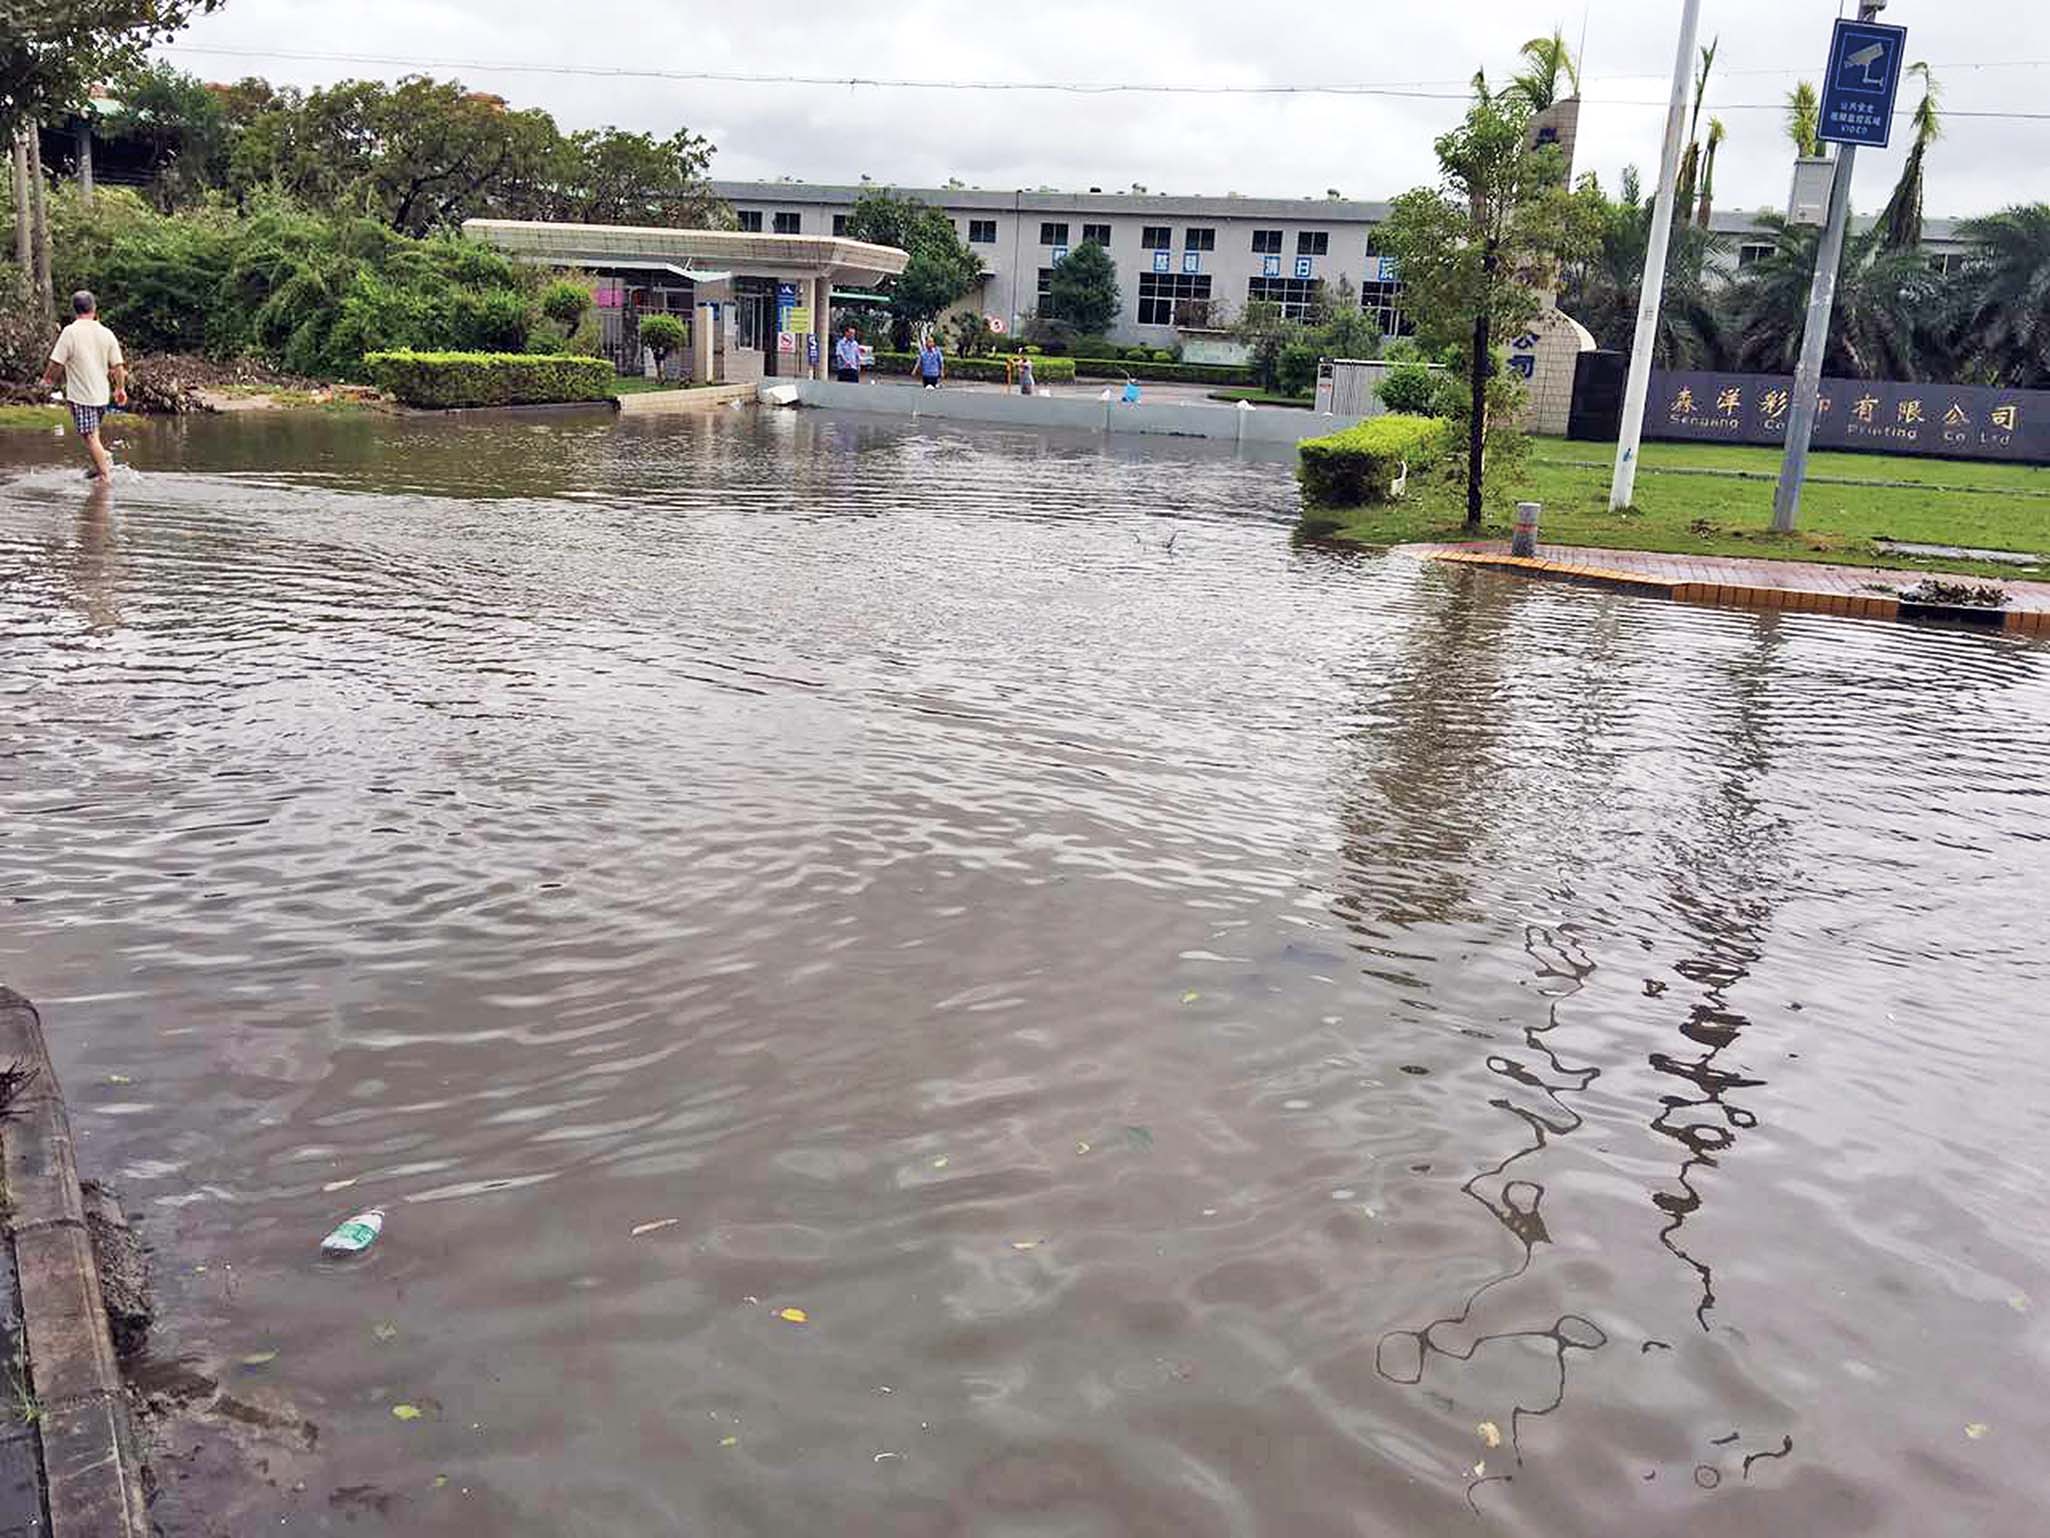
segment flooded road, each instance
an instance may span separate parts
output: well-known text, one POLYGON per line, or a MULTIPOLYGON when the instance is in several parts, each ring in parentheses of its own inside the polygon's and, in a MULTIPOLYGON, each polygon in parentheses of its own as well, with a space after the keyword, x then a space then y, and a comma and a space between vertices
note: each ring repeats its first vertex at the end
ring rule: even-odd
POLYGON ((0 439, 0 971, 42 1006, 89 1172, 117 1178, 157 1252, 160 1371, 215 1385, 261 1476, 160 1457, 168 1531, 770 1535, 2025 1534, 2050 1500, 2042 1385, 2050 1359, 2050 948, 2050 647, 1814 616, 1721 612, 1291 544, 1288 467, 1206 450, 740 413, 672 424, 436 425, 308 417, 159 428, 127 454, 145 472, 96 502, 43 440, 0 439), (375 1203, 391 1218, 364 1264, 324 1266, 314 1248, 334 1221, 375 1203))

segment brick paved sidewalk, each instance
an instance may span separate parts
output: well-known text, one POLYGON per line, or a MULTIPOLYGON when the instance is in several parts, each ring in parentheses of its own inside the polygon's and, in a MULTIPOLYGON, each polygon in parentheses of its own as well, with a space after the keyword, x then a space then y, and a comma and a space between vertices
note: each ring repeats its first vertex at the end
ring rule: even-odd
MULTIPOLYGON (((1942 618, 2030 634, 2050 635, 2050 583, 1999 579, 2010 600, 2005 608, 1964 613, 1901 601, 1895 594, 1919 581, 1919 573, 1835 565, 1542 545, 1536 559, 1513 557, 1501 541, 1464 544, 1415 544, 1397 548, 1425 560, 1484 565, 1656 594, 1678 600, 1721 606, 1837 614, 1876 619, 1942 618)), ((1954 579, 1981 585, 1994 585, 1994 579, 1954 579)))

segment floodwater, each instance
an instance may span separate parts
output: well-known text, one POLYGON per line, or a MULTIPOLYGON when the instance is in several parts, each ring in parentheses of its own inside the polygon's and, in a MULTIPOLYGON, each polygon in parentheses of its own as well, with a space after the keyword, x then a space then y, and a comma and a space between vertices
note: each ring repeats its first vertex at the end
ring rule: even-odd
POLYGON ((737 414, 672 424, 246 419, 153 431, 111 499, 90 498, 58 444, 9 439, 0 516, 0 973, 42 1004, 89 1170, 116 1178, 155 1250, 164 1311, 153 1381, 183 1385, 187 1416, 158 1460, 171 1533, 1129 1535, 2021 1534, 2042 1531, 2050 1330, 2050 649, 2006 639, 1810 616, 1733 614, 1291 544, 1287 466, 1192 446, 945 431, 869 419, 737 414), (320 1235, 373 1202, 391 1219, 363 1264, 319 1263, 320 1235))

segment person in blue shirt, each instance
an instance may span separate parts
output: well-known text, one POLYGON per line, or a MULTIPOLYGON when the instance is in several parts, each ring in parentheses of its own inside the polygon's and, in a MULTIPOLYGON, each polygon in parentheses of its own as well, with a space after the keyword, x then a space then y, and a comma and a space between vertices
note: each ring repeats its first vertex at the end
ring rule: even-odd
POLYGON ((835 346, 834 353, 835 376, 838 381, 848 383, 858 383, 860 379, 861 349, 855 328, 849 324, 835 346))
POLYGON ((924 389, 937 389, 940 385, 944 367, 942 350, 936 338, 928 334, 917 358, 917 371, 924 389))

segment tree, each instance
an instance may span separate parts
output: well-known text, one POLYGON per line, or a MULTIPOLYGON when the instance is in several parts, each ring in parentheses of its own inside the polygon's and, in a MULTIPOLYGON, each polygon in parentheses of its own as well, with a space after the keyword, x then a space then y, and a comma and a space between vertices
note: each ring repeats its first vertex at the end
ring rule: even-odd
POLYGON ((612 128, 579 131, 558 142, 549 186, 540 196, 533 216, 589 223, 701 227, 729 225, 724 204, 705 179, 715 147, 707 140, 684 129, 659 142, 651 135, 612 128))
POLYGON ((1788 96, 1785 129, 1799 156, 1810 159, 1820 158, 1820 99, 1813 82, 1801 81, 1788 96))
MULTIPOLYGON (((1848 237, 1841 266, 1824 371, 1838 377, 1913 380, 1947 372, 1946 345, 1941 329, 1944 282, 1915 251, 1888 250, 1878 227, 1848 237)), ((1739 369, 1769 373, 1794 373, 1802 347, 1808 300, 1823 231, 1790 223, 1776 214, 1759 218, 1771 239, 1772 251, 1742 271, 1727 298, 1733 324, 1732 364, 1739 369)))
POLYGON ((1117 320, 1121 299, 1114 262, 1100 245, 1089 241, 1072 248, 1052 269, 1047 318, 1065 320, 1083 335, 1102 336, 1117 320))
POLYGON ((1711 117, 1702 170, 1699 204, 1696 224, 1703 230, 1710 229, 1714 192, 1714 173, 1718 153, 1728 134, 1725 125, 1719 117, 1711 117))
POLYGON ((543 316, 562 327, 565 339, 573 335, 591 305, 592 297, 590 290, 583 284, 567 280, 559 280, 549 283, 542 293, 539 307, 543 316))
POLYGON ((639 324, 639 338, 642 345, 648 348, 654 358, 658 376, 667 357, 684 346, 687 340, 687 332, 683 322, 675 316, 665 313, 656 313, 643 317, 639 324))
POLYGON ((1525 325, 1539 309, 1539 290, 1549 287, 1560 263, 1593 248, 1599 224, 1599 204, 1565 189, 1562 156, 1555 145, 1531 148, 1529 105, 1517 97, 1494 98, 1480 92, 1461 126, 1437 139, 1435 147, 1442 173, 1439 187, 1415 189, 1396 200, 1390 219, 1376 232, 1376 245, 1396 258, 1404 287, 1404 307, 1426 344, 1463 346, 1470 405, 1467 452, 1467 527, 1477 528, 1482 516, 1491 373, 1496 339, 1525 325))
MULTIPOLYGON (((1622 197, 1612 202, 1602 196, 1592 178, 1584 178, 1582 195, 1597 200, 1597 240, 1584 256, 1565 264, 1559 304, 1587 327, 1604 349, 1628 352, 1633 345, 1655 200, 1645 196, 1634 168, 1625 170, 1622 197)), ((1724 320, 1719 298, 1721 281, 1710 264, 1727 242, 1692 223, 1681 223, 1673 230, 1654 358, 1662 368, 1713 368, 1722 366, 1724 320)))
POLYGON ((96 82, 139 67, 150 45, 175 34, 194 16, 216 9, 222 0, 8 0, 5 26, 0 28, 0 140, 10 140, 19 128, 81 107, 96 82))
POLYGON ((1695 207, 1696 192, 1700 179, 1704 151, 1698 137, 1699 124, 1707 87, 1719 51, 1720 37, 1701 49, 1695 79, 1687 148, 1684 152, 1676 183, 1675 224, 1685 223, 1695 207))
POLYGON ((1578 95, 1580 88, 1579 64, 1568 47, 1562 29, 1556 29, 1551 36, 1532 39, 1521 46, 1520 55, 1527 63, 1527 67, 1512 77, 1509 89, 1527 105, 1533 115, 1547 110, 1565 97, 1578 95), (1562 93, 1560 87, 1562 79, 1569 89, 1562 93))
POLYGON ((512 111, 502 97, 469 91, 458 81, 410 75, 381 97, 373 95, 368 120, 376 144, 368 186, 394 229, 417 235, 459 223, 465 218, 492 214, 544 181, 559 139, 552 118, 540 110, 512 111))
POLYGON ((136 146, 148 168, 154 200, 164 212, 196 201, 226 180, 231 126, 221 97, 195 77, 160 63, 153 63, 116 81, 112 89, 123 110, 102 124, 99 132, 111 143, 136 146))
POLYGON ((893 319, 893 341, 907 346, 914 327, 926 325, 972 290, 984 277, 979 258, 961 239, 952 221, 943 211, 881 189, 864 190, 847 220, 848 238, 901 248, 910 256, 904 272, 883 285, 893 319))
POLYGON ((2004 387, 2036 389, 2050 388, 2050 204, 2038 203, 1967 221, 1959 231, 1975 248, 1958 283, 1962 295, 1957 307, 1957 333, 1960 356, 1973 377, 2004 387))
POLYGON ((1943 133, 1939 108, 1940 89, 1926 61, 1910 65, 1909 73, 1921 77, 1924 95, 1913 116, 1914 138, 1897 185, 1877 222, 1882 234, 1882 244, 1887 250, 1917 251, 1922 241, 1926 157, 1929 149, 1943 133))

